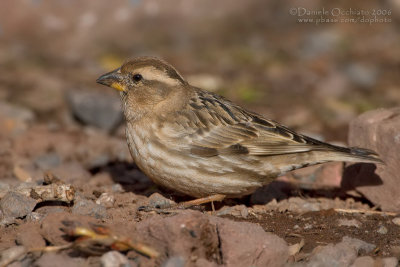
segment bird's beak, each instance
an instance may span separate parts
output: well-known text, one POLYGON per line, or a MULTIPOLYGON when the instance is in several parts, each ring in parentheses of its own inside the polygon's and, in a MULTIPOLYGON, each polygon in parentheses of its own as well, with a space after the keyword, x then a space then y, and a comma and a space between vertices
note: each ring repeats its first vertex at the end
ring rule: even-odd
POLYGON ((100 76, 96 81, 97 83, 108 86, 117 90, 122 91, 126 91, 126 87, 123 83, 123 78, 120 72, 120 69, 116 69, 116 70, 109 72, 100 76))

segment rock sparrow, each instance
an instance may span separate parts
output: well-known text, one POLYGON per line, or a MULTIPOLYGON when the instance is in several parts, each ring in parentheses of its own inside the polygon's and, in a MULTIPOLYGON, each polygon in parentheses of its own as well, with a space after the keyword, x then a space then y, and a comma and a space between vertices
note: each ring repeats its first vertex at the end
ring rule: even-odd
POLYGON ((377 154, 370 150, 359 148, 345 148, 322 142, 296 132, 272 120, 267 119, 260 115, 246 110, 221 96, 192 86, 181 76, 175 68, 160 59, 149 57, 139 57, 126 62, 119 68, 99 77, 97 82, 119 90, 127 123, 126 132, 127 141, 132 157, 140 169, 156 183, 179 192, 195 197, 206 197, 215 196, 238 197, 252 193, 258 188, 271 182, 274 178, 292 170, 329 161, 340 161, 382 163, 377 154))

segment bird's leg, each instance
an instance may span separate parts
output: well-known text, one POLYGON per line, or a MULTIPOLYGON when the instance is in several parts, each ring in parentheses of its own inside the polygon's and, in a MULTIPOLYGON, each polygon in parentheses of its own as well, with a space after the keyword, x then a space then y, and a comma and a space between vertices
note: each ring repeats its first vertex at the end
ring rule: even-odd
POLYGON ((214 201, 221 201, 225 199, 226 197, 226 195, 218 194, 214 195, 213 195, 205 197, 192 200, 183 202, 177 204, 177 207, 180 208, 185 209, 190 207, 207 203, 212 203, 212 207, 214 201))

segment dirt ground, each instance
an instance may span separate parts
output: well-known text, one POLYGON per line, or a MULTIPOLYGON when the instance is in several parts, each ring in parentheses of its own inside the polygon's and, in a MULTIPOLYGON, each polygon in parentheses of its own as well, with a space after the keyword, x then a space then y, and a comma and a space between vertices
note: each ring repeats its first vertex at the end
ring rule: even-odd
MULTIPOLYGON (((349 135, 349 126, 362 113, 373 110, 386 110, 400 103, 399 51, 400 5, 395 1, 334 2, 321 0, 276 2, 259 0, 239 1, 115 1, 99 0, 95 2, 65 1, 26 1, 4 0, 0 5, 0 142, 0 266, 110 266, 397 266, 400 258, 400 214, 386 211, 395 206, 397 169, 398 125, 395 114, 383 119, 394 119, 386 136, 373 143, 380 146, 391 163, 384 180, 364 178, 378 169, 373 165, 346 165, 342 163, 330 163, 289 173, 247 197, 214 203, 215 211, 209 204, 184 210, 158 208, 191 199, 155 185, 137 168, 128 151, 119 96, 116 92, 94 83, 99 76, 119 66, 126 58, 142 55, 158 56, 170 62, 193 85, 218 93, 251 110, 282 123, 299 132, 321 140, 342 145, 361 140, 364 148, 372 142, 362 137, 364 129, 349 135), (370 23, 331 23, 320 25, 298 22, 299 17, 289 12, 301 10, 348 10, 379 11, 388 22, 370 23)), ((361 19, 356 13, 337 17, 344 19, 361 19)))

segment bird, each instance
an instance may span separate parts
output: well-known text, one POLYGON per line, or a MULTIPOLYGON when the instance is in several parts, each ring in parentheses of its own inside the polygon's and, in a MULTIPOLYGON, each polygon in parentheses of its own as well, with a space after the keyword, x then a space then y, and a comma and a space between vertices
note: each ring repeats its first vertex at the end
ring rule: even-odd
POLYGON ((132 157, 137 166, 154 182, 162 186, 195 198, 188 202, 188 206, 248 195, 287 172, 312 165, 334 161, 377 163, 383 163, 376 152, 368 149, 353 147, 343 147, 323 142, 299 133, 277 122, 245 109, 220 95, 190 85, 174 67, 162 59, 147 56, 128 59, 118 68, 99 77, 97 83, 119 90, 126 123, 126 139, 132 157))

